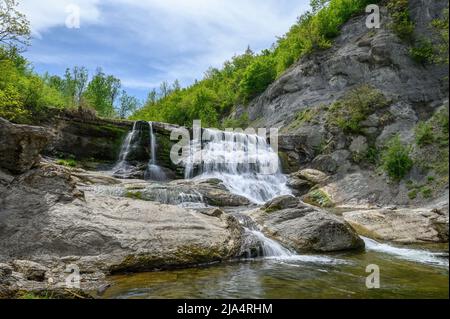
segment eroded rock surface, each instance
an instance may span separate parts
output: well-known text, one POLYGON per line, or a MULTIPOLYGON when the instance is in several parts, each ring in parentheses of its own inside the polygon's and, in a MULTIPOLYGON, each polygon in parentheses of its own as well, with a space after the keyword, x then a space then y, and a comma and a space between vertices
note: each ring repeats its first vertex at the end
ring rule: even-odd
POLYGON ((361 235, 372 238, 381 240, 408 244, 415 243, 444 243, 448 242, 449 230, 449 224, 448 201, 439 203, 436 205, 423 208, 399 208, 366 210, 347 212, 343 214, 345 220, 353 226, 361 235))
POLYGON ((326 252, 361 249, 364 247, 364 243, 348 223, 331 214, 308 205, 293 197, 283 197, 277 198, 267 204, 262 208, 248 212, 248 215, 252 217, 256 222, 262 226, 264 233, 271 237, 300 252, 326 252))
POLYGON ((23 125, 16 125, 9 122, 2 118, 0 118, 0 168, 6 169, 13 173, 18 174, 25 172, 38 163, 40 159, 40 153, 47 145, 51 141, 52 135, 47 130, 42 127, 23 125))

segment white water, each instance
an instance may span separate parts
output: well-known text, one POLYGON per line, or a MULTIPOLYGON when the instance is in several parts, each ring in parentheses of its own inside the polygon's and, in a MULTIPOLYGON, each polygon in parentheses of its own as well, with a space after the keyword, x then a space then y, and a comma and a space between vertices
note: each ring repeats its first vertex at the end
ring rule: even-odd
POLYGON ((145 179, 147 179, 157 181, 163 181, 167 180, 167 176, 159 165, 157 165, 157 147, 156 136, 153 129, 153 123, 149 121, 150 139, 150 145, 151 157, 148 166, 147 170, 145 173, 145 179))
POLYGON ((400 248, 392 246, 387 244, 383 244, 369 238, 361 237, 364 241, 366 245, 366 250, 371 251, 392 255, 398 258, 410 261, 426 264, 449 267, 449 263, 448 254, 438 253, 418 249, 400 248))
POLYGON ((115 172, 122 170, 126 170, 129 166, 127 162, 127 158, 129 153, 130 153, 132 145, 132 143, 137 133, 138 135, 138 130, 136 130, 136 121, 133 126, 133 130, 128 133, 126 138, 123 143, 121 149, 118 162, 114 168, 113 169, 114 173, 115 172))
POLYGON ((203 134, 205 141, 201 151, 194 140, 191 150, 191 156, 186 160, 185 167, 185 178, 193 178, 195 174, 195 170, 198 169, 198 174, 197 179, 216 178, 222 180, 229 191, 235 194, 243 196, 255 203, 260 204, 264 203, 278 196, 292 194, 286 183, 286 178, 281 172, 278 155, 267 143, 265 139, 259 136, 205 129, 203 134), (195 163, 201 163, 198 168, 195 163))

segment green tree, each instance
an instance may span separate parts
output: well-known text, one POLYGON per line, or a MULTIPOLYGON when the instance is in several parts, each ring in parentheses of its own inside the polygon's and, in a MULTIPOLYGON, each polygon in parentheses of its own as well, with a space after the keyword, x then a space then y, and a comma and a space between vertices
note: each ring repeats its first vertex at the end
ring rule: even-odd
POLYGON ((138 99, 136 97, 130 96, 128 95, 126 91, 122 91, 122 93, 120 97, 120 102, 119 106, 118 115, 121 119, 123 119, 127 118, 130 114, 134 113, 138 109, 140 104, 138 99))
POLYGON ((276 78, 276 72, 272 58, 268 56, 260 56, 254 60, 246 69, 243 75, 243 78, 240 84, 240 90, 244 100, 248 101, 264 91, 276 78))
POLYGON ((93 107, 97 111, 100 116, 107 117, 112 117, 114 114, 114 104, 120 92, 121 84, 120 80, 111 75, 107 75, 99 68, 88 85, 84 96, 89 105, 93 107))
POLYGON ((20 13, 17 9, 18 3, 16 0, 2 0, 0 3, 0 44, 1 44, 9 48, 22 48, 27 46, 30 44, 31 34, 29 22, 24 14, 20 13))

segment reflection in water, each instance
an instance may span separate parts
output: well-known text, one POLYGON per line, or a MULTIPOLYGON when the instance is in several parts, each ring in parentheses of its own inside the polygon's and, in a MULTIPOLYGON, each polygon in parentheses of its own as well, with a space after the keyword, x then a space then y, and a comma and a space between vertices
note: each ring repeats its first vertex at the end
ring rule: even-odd
POLYGON ((421 264, 395 258, 379 252, 370 251, 356 254, 344 253, 328 256, 312 256, 301 259, 259 259, 227 263, 209 267, 112 277, 114 284, 103 297, 110 298, 279 298, 297 298, 301 299, 316 298, 448 298, 448 267, 439 267, 421 264), (365 287, 366 267, 371 264, 379 265, 381 272, 381 289, 369 290, 365 287))

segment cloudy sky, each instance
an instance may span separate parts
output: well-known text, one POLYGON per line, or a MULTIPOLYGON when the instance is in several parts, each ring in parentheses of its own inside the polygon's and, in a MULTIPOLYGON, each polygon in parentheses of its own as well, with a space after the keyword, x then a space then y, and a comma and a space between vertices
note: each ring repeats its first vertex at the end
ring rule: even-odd
POLYGON ((102 67, 106 73, 113 74, 121 79, 124 87, 130 92, 143 100, 151 88, 158 87, 160 82, 166 80, 172 82, 177 79, 184 85, 188 85, 196 79, 200 79, 209 66, 220 67, 224 62, 235 54, 242 53, 249 44, 255 52, 270 47, 277 37, 283 35, 296 20, 298 16, 308 9, 309 0, 39 0, 20 0, 20 10, 26 14, 31 22, 33 34, 33 42, 26 55, 32 62, 37 72, 42 73, 47 70, 52 74, 62 75, 66 67, 77 65, 85 66, 92 72, 98 67, 102 67), (76 22, 77 7, 80 11, 80 28, 67 28, 66 23, 76 22))

